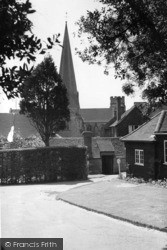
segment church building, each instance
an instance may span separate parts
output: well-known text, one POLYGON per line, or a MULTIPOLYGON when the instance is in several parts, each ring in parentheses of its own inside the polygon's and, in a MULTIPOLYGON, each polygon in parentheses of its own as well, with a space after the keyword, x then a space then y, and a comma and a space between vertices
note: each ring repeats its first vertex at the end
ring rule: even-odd
POLYGON ((68 125, 68 128, 64 131, 60 132, 61 137, 80 137, 83 131, 91 131, 94 136, 104 136, 104 127, 107 122, 113 118, 116 117, 116 113, 119 112, 121 116, 125 111, 125 101, 124 97, 119 97, 121 105, 120 107, 117 103, 118 97, 110 97, 110 108, 98 108, 84 109, 80 108, 79 99, 79 95, 77 89, 74 67, 73 63, 71 50, 69 37, 67 23, 66 21, 64 37, 63 46, 60 65, 60 74, 63 80, 63 83, 66 85, 69 99, 70 107, 71 120, 68 125), (117 110, 119 107, 119 111, 117 110))

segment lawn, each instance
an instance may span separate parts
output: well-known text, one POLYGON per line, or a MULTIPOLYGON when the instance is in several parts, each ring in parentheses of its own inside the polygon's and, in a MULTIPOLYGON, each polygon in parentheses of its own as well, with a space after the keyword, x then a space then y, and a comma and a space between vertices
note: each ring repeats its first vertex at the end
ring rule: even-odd
POLYGON ((78 206, 94 211, 105 214, 109 216, 131 222, 138 225, 147 226, 151 228, 159 229, 163 231, 167 231, 167 189, 160 187, 150 186, 146 184, 137 184, 129 183, 123 180, 115 179, 111 179, 113 180, 99 182, 77 188, 68 191, 60 194, 58 197, 60 199, 78 206))

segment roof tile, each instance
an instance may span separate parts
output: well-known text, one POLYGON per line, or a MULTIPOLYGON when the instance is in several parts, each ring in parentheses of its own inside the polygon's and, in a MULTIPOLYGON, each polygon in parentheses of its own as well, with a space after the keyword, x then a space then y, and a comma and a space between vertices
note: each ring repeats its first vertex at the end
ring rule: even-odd
POLYGON ((97 109, 80 109, 81 116, 82 116, 85 122, 101 122, 105 123, 109 121, 113 116, 112 110, 109 108, 103 108, 99 109, 95 108, 97 109))
POLYGON ((163 111, 165 110, 162 111, 151 118, 151 120, 145 123, 139 127, 131 133, 121 138, 122 141, 150 141, 150 142, 155 140, 155 134, 160 133, 167 133, 167 111, 163 111))

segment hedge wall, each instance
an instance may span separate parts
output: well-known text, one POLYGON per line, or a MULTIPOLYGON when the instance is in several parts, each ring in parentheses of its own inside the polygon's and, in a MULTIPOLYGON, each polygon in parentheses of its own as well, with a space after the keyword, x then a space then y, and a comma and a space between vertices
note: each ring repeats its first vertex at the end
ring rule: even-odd
POLYGON ((13 184, 34 183, 49 182, 65 180, 83 180, 87 179, 87 175, 86 152, 86 147, 45 147, 46 148, 24 149, 0 150, 0 174, 1 184, 13 184))

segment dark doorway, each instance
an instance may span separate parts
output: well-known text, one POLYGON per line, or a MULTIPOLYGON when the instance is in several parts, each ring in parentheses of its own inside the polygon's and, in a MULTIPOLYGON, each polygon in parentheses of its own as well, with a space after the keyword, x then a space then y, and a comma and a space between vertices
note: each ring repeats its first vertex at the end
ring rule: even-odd
POLYGON ((102 174, 110 175, 113 174, 113 156, 108 155, 104 155, 103 157, 102 155, 102 174))

